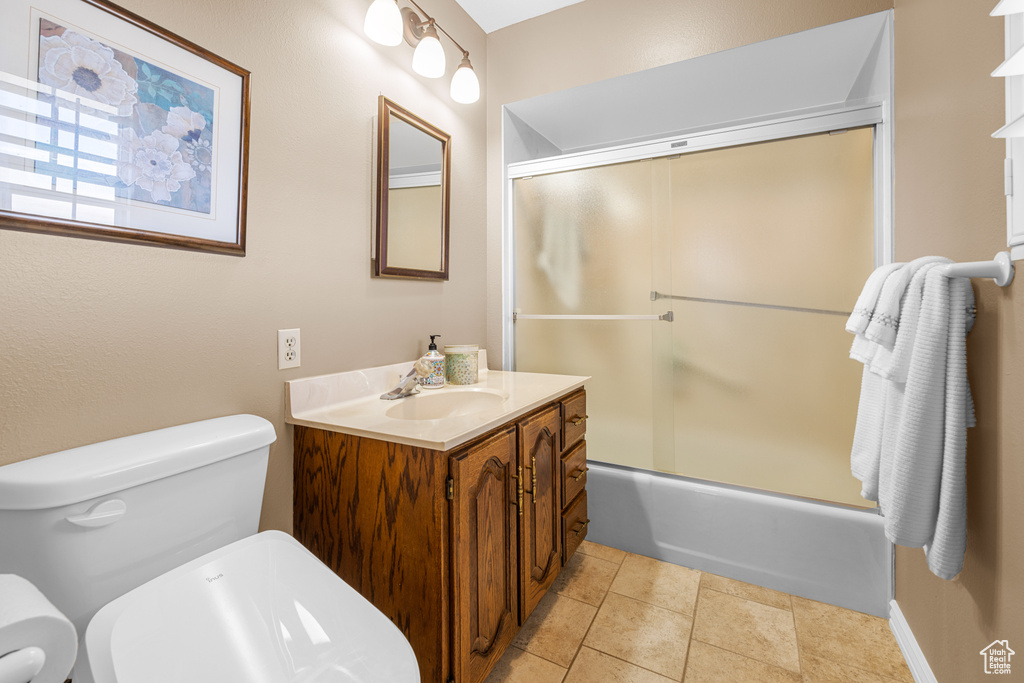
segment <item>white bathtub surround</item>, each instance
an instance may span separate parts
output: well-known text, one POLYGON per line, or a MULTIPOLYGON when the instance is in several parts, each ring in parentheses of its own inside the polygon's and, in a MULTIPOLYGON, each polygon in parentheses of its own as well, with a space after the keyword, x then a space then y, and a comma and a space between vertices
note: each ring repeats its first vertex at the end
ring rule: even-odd
POLYGON ((938 683, 938 682, 927 661, 896 601, 892 600, 890 604, 890 627, 916 683, 938 683))
POLYGON ((894 338, 876 336, 865 353, 862 335, 858 335, 850 355, 865 363, 857 425, 851 455, 851 471, 863 484, 863 497, 878 501, 885 518, 885 533, 892 542, 911 547, 924 547, 930 570, 943 579, 953 579, 962 568, 966 539, 966 488, 965 477, 966 429, 975 423, 966 370, 966 333, 973 327, 974 301, 969 279, 946 276, 947 259, 926 256, 892 272, 884 283, 876 316, 883 310, 881 299, 902 299, 900 314, 895 320, 889 313, 881 326, 896 332, 894 338))
POLYGON ((893 549, 883 532, 883 518, 873 510, 856 509, 765 492, 590 461, 588 476, 588 512, 590 519, 589 541, 877 616, 888 618, 893 582, 893 549))
POLYGON ((443 451, 449 450, 584 385, 590 377, 546 374, 480 370, 478 382, 470 385, 448 386, 393 401, 380 400, 379 396, 393 387, 413 367, 411 362, 288 381, 286 385, 286 422, 331 431, 443 451))

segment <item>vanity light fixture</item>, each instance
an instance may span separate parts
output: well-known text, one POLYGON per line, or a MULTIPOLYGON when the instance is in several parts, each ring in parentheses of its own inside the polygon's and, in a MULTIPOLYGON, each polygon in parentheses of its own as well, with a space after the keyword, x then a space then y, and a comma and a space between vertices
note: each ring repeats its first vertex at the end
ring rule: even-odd
POLYGON ((367 11, 364 22, 364 33, 373 41, 386 46, 396 46, 400 44, 403 37, 401 12, 394 0, 375 0, 367 11))
POLYGON ((415 72, 427 78, 439 78, 444 75, 446 64, 444 51, 437 34, 433 19, 428 19, 421 28, 421 23, 417 14, 408 7, 402 11, 407 27, 412 26, 420 31, 413 55, 412 62, 412 67, 415 72))
POLYGON ((478 80, 468 57, 468 52, 463 52, 463 58, 456 71, 452 79, 450 89, 450 95, 454 101, 465 104, 476 102, 479 98, 480 92, 478 80))
POLYGON ((397 0, 374 0, 367 12, 364 23, 364 33, 372 40, 382 45, 393 46, 400 43, 403 36, 406 42, 415 48, 412 61, 413 70, 424 77, 437 78, 444 76, 446 67, 444 50, 437 35, 439 30, 462 52, 463 57, 451 81, 450 93, 453 100, 465 104, 476 102, 480 94, 479 82, 470 62, 469 53, 465 50, 413 0, 408 0, 426 19, 409 7, 399 9, 397 0))

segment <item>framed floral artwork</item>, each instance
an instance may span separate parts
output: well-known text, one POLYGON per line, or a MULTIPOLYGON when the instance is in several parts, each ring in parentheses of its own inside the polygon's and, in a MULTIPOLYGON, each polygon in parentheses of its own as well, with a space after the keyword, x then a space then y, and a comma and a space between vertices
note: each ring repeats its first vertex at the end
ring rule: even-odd
POLYGON ((50 233, 244 255, 249 102, 249 72, 176 35, 106 0, 4 0, 4 21, 0 28, 0 228, 50 233))

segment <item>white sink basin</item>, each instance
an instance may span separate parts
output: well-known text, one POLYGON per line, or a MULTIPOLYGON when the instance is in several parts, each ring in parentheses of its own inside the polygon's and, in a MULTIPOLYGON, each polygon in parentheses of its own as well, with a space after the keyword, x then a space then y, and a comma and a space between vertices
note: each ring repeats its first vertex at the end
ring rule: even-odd
POLYGON ((434 393, 423 390, 418 394, 402 399, 397 399, 396 404, 385 411, 385 415, 390 418, 405 420, 433 420, 461 416, 465 416, 496 409, 507 399, 507 395, 496 391, 485 389, 461 389, 443 388, 434 393))

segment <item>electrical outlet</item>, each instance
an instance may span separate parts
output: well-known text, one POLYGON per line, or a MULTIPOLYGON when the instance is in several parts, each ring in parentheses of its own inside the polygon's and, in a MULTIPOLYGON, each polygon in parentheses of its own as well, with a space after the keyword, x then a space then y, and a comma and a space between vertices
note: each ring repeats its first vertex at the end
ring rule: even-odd
POLYGON ((294 329, 278 330, 278 352, 279 370, 297 367, 301 366, 300 330, 296 328, 294 329))

